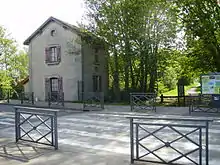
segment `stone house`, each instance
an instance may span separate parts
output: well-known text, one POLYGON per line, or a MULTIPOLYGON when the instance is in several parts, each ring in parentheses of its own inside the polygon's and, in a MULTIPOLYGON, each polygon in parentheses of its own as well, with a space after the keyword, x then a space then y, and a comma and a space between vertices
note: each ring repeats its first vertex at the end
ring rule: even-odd
POLYGON ((107 96, 108 86, 108 77, 107 58, 105 48, 103 43, 95 37, 87 33, 81 31, 78 27, 71 25, 56 18, 50 17, 29 37, 24 41, 24 45, 29 45, 29 92, 34 92, 34 95, 37 100, 44 100, 48 98, 49 94, 59 95, 60 93, 64 93, 64 101, 74 101, 79 100, 82 95, 82 91, 86 95, 91 92, 103 92, 107 96))

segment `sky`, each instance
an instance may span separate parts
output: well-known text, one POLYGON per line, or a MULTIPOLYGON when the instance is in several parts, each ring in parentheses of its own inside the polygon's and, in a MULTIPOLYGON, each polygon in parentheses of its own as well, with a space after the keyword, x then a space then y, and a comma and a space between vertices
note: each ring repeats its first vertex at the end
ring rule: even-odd
POLYGON ((55 17, 71 24, 76 25, 80 21, 85 10, 83 4, 83 0, 0 0, 0 25, 7 29, 7 32, 12 34, 11 35, 18 43, 20 48, 24 47, 23 44, 24 40, 30 36, 39 26, 51 16, 55 17))

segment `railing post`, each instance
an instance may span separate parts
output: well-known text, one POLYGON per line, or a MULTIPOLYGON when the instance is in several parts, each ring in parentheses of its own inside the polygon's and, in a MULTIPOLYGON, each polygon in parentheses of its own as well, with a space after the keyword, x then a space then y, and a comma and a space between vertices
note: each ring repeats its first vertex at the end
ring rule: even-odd
POLYGON ((162 104, 164 100, 163 95, 162 93, 160 97, 161 98, 161 102, 162 104))
POLYGON ((133 102, 132 93, 130 93, 130 103, 131 111, 133 111, 133 102))
POLYGON ((51 116, 51 142, 53 146, 55 146, 54 137, 54 118, 55 117, 51 116))
POLYGON ((209 123, 210 122, 206 121, 206 165, 210 164, 209 163, 209 132, 208 131, 209 127, 209 123))
POLYGON ((34 92, 31 92, 31 101, 34 106, 34 92))
POLYGON ((153 108, 156 113, 156 97, 157 97, 156 93, 155 93, 153 101, 153 108))
POLYGON ((130 159, 132 160, 130 160, 133 165, 134 161, 134 146, 133 131, 133 118, 130 118, 130 153, 131 151, 130 156, 131 156, 130 159))
POLYGON ((51 99, 50 92, 48 92, 48 105, 50 108, 51 104, 51 99))
POLYGON ((135 127, 136 131, 136 158, 138 161, 139 157, 139 124, 136 124, 136 129, 135 127))
POLYGON ((184 108, 186 104, 186 99, 185 95, 183 96, 184 102, 184 108))
POLYGON ((193 108, 193 98, 190 93, 189 98, 189 115, 191 115, 191 112, 193 108))
POLYGON ((62 105, 64 108, 64 92, 61 93, 61 100, 62 98, 61 102, 62 100, 62 105))
POLYGON ((178 106, 180 106, 180 96, 179 95, 177 96, 178 100, 178 106))
POLYGON ((104 105, 105 99, 104 101, 105 96, 103 91, 101 94, 101 105, 102 107, 100 108, 104 109, 104 105))
POLYGON ((10 101, 10 89, 8 89, 7 92, 7 103, 11 102, 10 101))
POLYGON ((83 111, 86 107, 86 103, 85 94, 84 91, 82 95, 83 97, 82 96, 83 103, 83 111))
POLYGON ((199 165, 202 165, 202 129, 200 126, 199 133, 199 165))
POLYGON ((17 139, 15 139, 17 143, 20 137, 20 112, 18 112, 18 109, 15 109, 15 137, 17 139))
POLYGON ((23 92, 20 93, 21 104, 23 104, 23 92))
POLYGON ((57 112, 55 112, 54 117, 54 138, 55 142, 54 140, 55 146, 56 151, 58 148, 58 137, 57 124, 57 112))

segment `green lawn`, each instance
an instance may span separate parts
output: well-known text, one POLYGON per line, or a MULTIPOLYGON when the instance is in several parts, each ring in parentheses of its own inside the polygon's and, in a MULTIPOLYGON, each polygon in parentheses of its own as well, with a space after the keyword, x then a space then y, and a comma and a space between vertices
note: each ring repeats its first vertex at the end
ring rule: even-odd
MULTIPOLYGON (((200 87, 198 87, 198 84, 190 84, 192 85, 185 86, 185 95, 187 95, 187 93, 186 92, 190 89, 194 87, 197 87, 196 91, 199 93, 200 93, 200 87)), ((167 92, 164 92, 163 95, 166 96, 177 96, 178 95, 177 90, 177 86, 176 89, 171 90, 167 92)))

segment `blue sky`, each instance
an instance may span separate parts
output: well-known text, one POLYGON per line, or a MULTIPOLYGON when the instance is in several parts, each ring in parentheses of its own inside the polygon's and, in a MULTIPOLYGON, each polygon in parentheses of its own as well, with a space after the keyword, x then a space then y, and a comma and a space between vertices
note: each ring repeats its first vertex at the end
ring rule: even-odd
POLYGON ((80 21, 85 10, 84 9, 83 0, 26 0, 1 0, 0 4, 0 25, 5 27, 11 35, 18 43, 20 47, 23 47, 23 41, 30 35, 47 19, 51 16, 58 18, 71 24, 77 25, 77 21, 80 21))

